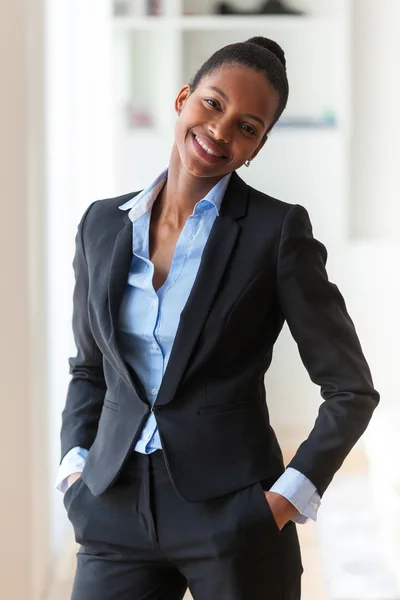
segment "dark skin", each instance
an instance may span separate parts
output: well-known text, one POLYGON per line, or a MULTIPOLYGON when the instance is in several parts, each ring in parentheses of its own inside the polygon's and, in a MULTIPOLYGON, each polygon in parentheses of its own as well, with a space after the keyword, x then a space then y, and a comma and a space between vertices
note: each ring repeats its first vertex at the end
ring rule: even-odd
POLYGON ((278 103, 278 96, 264 74, 243 66, 225 65, 201 80, 195 91, 191 94, 188 84, 181 89, 175 101, 175 110, 178 116, 174 141, 169 162, 168 179, 152 208, 150 231, 150 257, 155 266, 153 283, 155 290, 159 288, 167 277, 177 241, 186 220, 193 212, 194 207, 217 183, 222 177, 242 166, 246 160, 255 158, 266 141, 266 133, 274 119, 278 103), (219 153, 225 156, 212 164, 197 155, 193 147, 193 134, 200 135, 205 143, 216 142, 219 153))
MULTIPOLYGON (((269 128, 274 120, 278 104, 278 95, 264 74, 243 66, 226 65, 203 78, 194 92, 186 85, 180 90, 175 101, 175 108, 177 115, 175 138, 170 157, 167 181, 152 207, 149 240, 150 258, 154 265, 153 287, 156 291, 166 280, 177 242, 186 220, 193 212, 195 204, 206 196, 222 177, 242 166, 246 160, 254 160, 266 141, 269 128), (211 163, 201 157, 194 149, 194 134, 222 157, 211 163)), ((299 511, 279 493, 266 491, 265 495, 279 529, 299 511)), ((67 478, 69 486, 79 477, 80 473, 74 473, 67 478)))

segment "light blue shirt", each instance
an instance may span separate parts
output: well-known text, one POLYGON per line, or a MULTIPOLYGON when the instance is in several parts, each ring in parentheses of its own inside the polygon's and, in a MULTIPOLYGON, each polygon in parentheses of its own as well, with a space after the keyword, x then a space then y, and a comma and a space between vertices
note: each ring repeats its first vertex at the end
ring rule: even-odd
MULTIPOLYGON (((117 340, 121 355, 125 362, 133 368, 142 384, 149 402, 154 404, 169 360, 181 313, 185 305, 199 268, 203 250, 215 219, 218 215, 222 200, 231 175, 227 175, 218 182, 207 195, 194 206, 193 212, 187 219, 178 239, 166 281, 156 292, 153 285, 154 266, 149 257, 149 226, 152 206, 164 185, 167 174, 165 169, 151 186, 119 208, 129 211, 129 216, 133 225, 133 255, 127 284, 119 312, 119 329, 117 333, 117 340)), ((161 448, 161 444, 154 412, 150 414, 135 448, 138 452, 149 453, 161 448)))
MULTIPOLYGON (((134 370, 140 381, 150 404, 154 404, 168 363, 179 322, 180 314, 185 305, 198 271, 205 245, 215 220, 218 216, 221 205, 231 174, 225 176, 195 205, 192 213, 187 219, 178 239, 166 280, 156 292, 153 286, 154 266, 149 257, 149 228, 152 207, 165 182, 169 172, 166 168, 150 186, 121 206, 120 210, 129 210, 129 217, 132 222, 132 259, 126 287, 120 307, 117 337, 122 358, 134 370)), ((301 513, 292 518, 299 523, 306 522, 310 516, 315 521, 320 499, 315 487, 308 478, 293 468, 288 468, 270 490, 283 494, 301 513)), ((147 454, 162 448, 154 413, 150 413, 135 447, 136 451, 147 454)), ((63 460, 77 471, 78 462, 82 470, 87 451, 81 448, 73 448, 63 460)), ((63 481, 67 467, 59 476, 58 480, 64 488, 63 481)))

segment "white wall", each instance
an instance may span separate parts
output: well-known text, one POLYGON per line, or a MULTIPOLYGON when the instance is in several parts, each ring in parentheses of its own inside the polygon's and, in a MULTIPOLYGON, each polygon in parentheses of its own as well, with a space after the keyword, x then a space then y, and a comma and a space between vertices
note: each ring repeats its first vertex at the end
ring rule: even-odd
POLYGON ((354 137, 352 166, 354 175, 352 181, 352 231, 355 236, 400 241, 399 225, 400 219, 399 141, 400 129, 400 70, 399 66, 400 48, 400 2, 396 0, 354 0, 353 75, 354 96, 353 117, 353 125, 354 137))
POLYGON ((104 83, 110 59, 109 36, 103 33, 111 5, 107 0, 98 0, 94 3, 83 3, 79 0, 61 0, 55 3, 48 0, 47 7, 47 148, 47 230, 48 326, 48 364, 49 426, 48 441, 50 452, 50 485, 48 490, 50 506, 52 551, 55 555, 60 552, 67 528, 71 528, 66 516, 61 494, 53 488, 60 459, 60 440, 61 412, 65 404, 69 375, 68 358, 76 353, 71 330, 73 277, 72 263, 75 246, 74 239, 78 222, 88 204, 94 200, 112 195, 112 141, 111 127, 106 116, 111 114, 111 87, 104 83))
POLYGON ((387 557, 400 586, 399 562, 400 558, 400 477, 398 468, 400 416, 398 381, 400 354, 400 320, 399 307, 400 285, 400 232, 399 174, 400 154, 399 141, 400 127, 400 71, 398 67, 400 52, 400 3, 396 0, 354 0, 354 125, 352 173, 352 225, 353 241, 349 250, 349 265, 353 283, 351 294, 356 307, 358 321, 364 329, 366 345, 376 386, 381 394, 381 402, 364 437, 365 446, 370 465, 370 476, 372 496, 375 502, 377 520, 387 557))
MULTIPOLYGON (((397 477, 397 489, 390 488, 398 471, 398 448, 394 451, 394 440, 398 439, 400 424, 400 409, 398 399, 398 377, 400 357, 400 320, 399 309, 400 283, 400 205, 399 201, 400 189, 399 173, 400 157, 399 137, 400 131, 400 70, 397 65, 400 54, 400 3, 395 0, 381 0, 378 4, 372 0, 354 0, 354 103, 353 107, 354 127, 352 154, 352 196, 351 230, 353 237, 349 250, 349 265, 353 283, 350 293, 357 309, 358 322, 363 329, 368 354, 377 389, 381 392, 381 403, 365 435, 366 448, 372 467, 372 484, 381 486, 382 482, 375 479, 376 474, 380 474, 388 491, 387 498, 391 500, 393 495, 397 494, 397 511, 400 516, 400 479, 397 477)), ((395 517, 388 504, 377 501, 377 513, 396 531, 395 517)), ((386 547, 392 549, 387 537, 386 547)), ((400 521, 397 515, 397 529, 400 521)))
POLYGON ((354 0, 353 70, 354 76, 353 113, 351 223, 352 239, 348 248, 349 264, 353 285, 351 291, 359 317, 359 322, 364 325, 366 341, 377 386, 382 393, 381 412, 389 404, 396 404, 398 396, 396 372, 400 358, 400 322, 398 312, 398 301, 400 289, 400 201, 400 182, 399 178, 400 150, 399 144, 400 124, 400 70, 397 65, 400 54, 400 3, 395 0, 354 0))

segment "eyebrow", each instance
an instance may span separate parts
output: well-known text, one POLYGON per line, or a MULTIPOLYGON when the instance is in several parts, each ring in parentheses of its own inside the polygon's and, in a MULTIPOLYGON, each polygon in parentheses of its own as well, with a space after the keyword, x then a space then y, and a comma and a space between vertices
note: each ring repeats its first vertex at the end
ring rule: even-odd
MULTIPOLYGON (((225 101, 229 103, 230 102, 229 98, 225 92, 219 88, 215 86, 210 85, 209 87, 208 85, 208 89, 211 89, 218 93, 225 101)), ((265 128, 265 124, 262 119, 252 114, 248 113, 244 113, 244 115, 257 121, 265 128)))

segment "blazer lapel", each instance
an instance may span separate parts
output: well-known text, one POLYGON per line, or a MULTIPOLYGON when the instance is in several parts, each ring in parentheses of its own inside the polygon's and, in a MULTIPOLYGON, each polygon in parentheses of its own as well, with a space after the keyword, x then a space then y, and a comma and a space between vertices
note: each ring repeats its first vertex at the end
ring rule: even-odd
POLYGON ((132 380, 131 374, 119 351, 116 339, 116 332, 118 325, 118 319, 119 311, 124 291, 127 283, 132 257, 132 223, 127 213, 122 214, 123 226, 116 236, 110 264, 108 283, 108 300, 110 324, 110 336, 108 341, 110 350, 116 362, 122 371, 127 382, 136 390, 132 380))
POLYGON ((204 249, 199 269, 191 291, 185 306, 180 316, 179 324, 168 364, 158 394, 155 405, 165 405, 173 399, 208 314, 211 309, 214 298, 220 285, 240 231, 240 227, 237 220, 245 214, 247 204, 248 188, 244 181, 234 172, 233 172, 223 199, 219 215, 215 221, 204 249))

